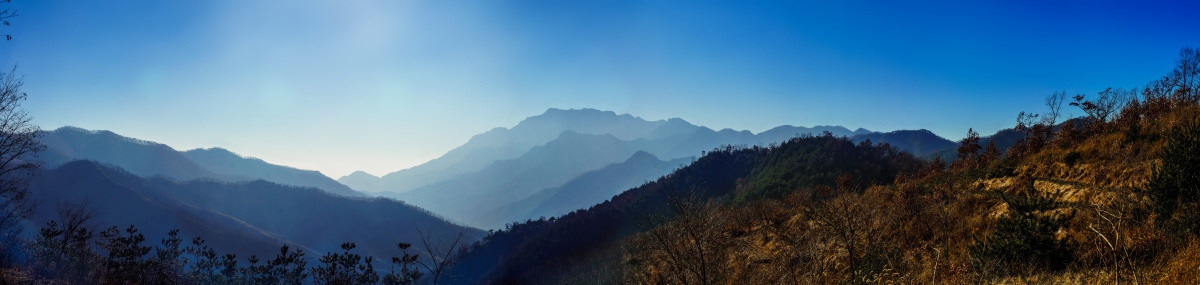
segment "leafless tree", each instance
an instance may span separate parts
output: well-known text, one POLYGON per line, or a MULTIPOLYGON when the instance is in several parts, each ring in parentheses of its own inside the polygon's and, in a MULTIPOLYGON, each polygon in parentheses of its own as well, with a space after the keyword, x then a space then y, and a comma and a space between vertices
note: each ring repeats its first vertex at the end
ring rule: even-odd
POLYGON ((1106 122, 1113 117, 1123 108, 1125 104, 1134 99, 1137 93, 1133 89, 1128 90, 1120 88, 1115 89, 1110 87, 1098 93, 1095 100, 1085 100, 1087 96, 1081 95, 1076 95, 1070 105, 1079 107, 1094 120, 1100 122, 1106 122))
POLYGON ((1159 108, 1170 108, 1179 104, 1189 104, 1200 100, 1200 49, 1186 47, 1181 50, 1174 69, 1170 74, 1159 79, 1151 82, 1142 90, 1143 99, 1149 103, 1164 104, 1159 108))
MULTIPOLYGON (((633 240, 630 250, 640 256, 649 256, 662 266, 663 281, 675 284, 713 284, 722 283, 724 278, 720 267, 725 250, 729 245, 729 241, 724 235, 724 229, 728 223, 728 218, 721 213, 719 205, 714 202, 703 202, 690 197, 669 197, 667 203, 672 215, 651 217, 650 224, 661 225, 641 235, 633 240)), ((650 282, 650 280, 630 280, 636 282, 650 282)), ((642 275, 634 278, 648 278, 642 275)))
POLYGON ((1021 111, 1017 118, 1017 125, 1015 129, 1022 134, 1023 137, 1028 137, 1032 135, 1032 130, 1035 125, 1039 122, 1037 119, 1039 116, 1039 114, 1021 111))
POLYGON ((26 99, 26 94, 22 92, 22 77, 16 75, 17 68, 14 66, 8 73, 0 72, 0 251, 0 263, 8 261, 11 251, 18 245, 17 239, 21 231, 20 222, 33 208, 33 204, 29 197, 28 185, 30 172, 39 166, 34 161, 37 152, 44 148, 37 138, 40 129, 31 124, 31 117, 21 109, 21 103, 26 99))
POLYGON ((1175 77, 1178 81, 1180 95, 1179 97, 1184 100, 1200 100, 1200 49, 1185 47, 1180 52, 1180 57, 1178 60, 1176 69, 1173 72, 1172 77, 1175 77))
POLYGON ((416 262, 428 272, 431 284, 437 284, 440 277, 444 274, 446 269, 451 265, 453 257, 461 250, 460 248, 465 232, 459 231, 452 239, 436 238, 417 229, 421 242, 426 254, 424 259, 418 258, 416 262))
POLYGON ((1135 221, 1130 212, 1134 211, 1132 203, 1122 198, 1110 205, 1095 205, 1095 212, 1096 222, 1089 223, 1088 227, 1097 237, 1097 247, 1104 253, 1107 260, 1114 268, 1113 272, 1118 274, 1118 285, 1123 278, 1130 278, 1134 284, 1140 284, 1141 276, 1136 268, 1134 251, 1133 246, 1134 240, 1141 238, 1135 235, 1130 235, 1129 228, 1135 221))
POLYGON ((821 206, 808 209, 807 215, 820 227, 819 231, 832 237, 843 246, 847 254, 847 272, 854 276, 859 269, 861 256, 865 252, 862 247, 867 245, 860 241, 863 235, 869 234, 869 222, 879 209, 867 206, 860 202, 860 192, 850 176, 844 175, 838 179, 837 192, 833 194, 833 198, 821 206))
POLYGON ((1049 126, 1053 126, 1057 123, 1057 119, 1060 117, 1062 108, 1067 96, 1067 91, 1058 91, 1046 96, 1045 103, 1047 107, 1047 112, 1042 115, 1043 123, 1049 126))
MULTIPOLYGON (((0 0, 0 7, 0 24, 4 27, 10 26, 9 19, 18 16, 18 12, 6 6, 10 5, 11 0, 0 0)), ((7 40, 11 40, 12 36, 6 32, 0 30, 0 34, 7 40)))
POLYGON ((90 228, 89 223, 97 216, 96 209, 86 200, 82 200, 77 202, 70 202, 59 204, 56 208, 56 212, 63 227, 69 231, 75 231, 86 228, 90 228))

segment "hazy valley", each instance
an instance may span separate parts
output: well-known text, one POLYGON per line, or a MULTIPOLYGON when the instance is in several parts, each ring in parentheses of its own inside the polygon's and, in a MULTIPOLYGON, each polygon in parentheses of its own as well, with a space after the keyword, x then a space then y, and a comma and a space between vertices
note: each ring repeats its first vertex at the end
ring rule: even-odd
POLYGON ((1185 2, 936 2, 930 3, 585 1, 457 2, 435 1, 155 1, 75 2, 0 0, 0 211, 0 284, 1073 284, 1200 284, 1200 55, 1196 4, 1185 2))

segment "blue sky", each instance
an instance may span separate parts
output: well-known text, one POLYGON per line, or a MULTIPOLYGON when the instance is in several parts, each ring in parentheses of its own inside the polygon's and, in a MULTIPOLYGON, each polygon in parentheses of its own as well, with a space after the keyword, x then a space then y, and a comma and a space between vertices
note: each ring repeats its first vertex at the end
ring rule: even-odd
POLYGON ((276 163, 321 171, 335 178, 359 169, 378 175, 425 162, 466 141, 470 136, 498 126, 509 127, 548 108, 598 108, 654 119, 679 117, 704 126, 762 131, 778 125, 840 125, 885 130, 924 128, 956 140, 973 127, 985 134, 1013 125, 1019 110, 1041 110, 1042 97, 1055 90, 1092 93, 1107 87, 1137 87, 1168 72, 1180 47, 1200 45, 1200 6, 1183 1, 966 1, 903 3, 896 1, 431 1, 363 0, 359 1, 271 0, 156 1, 146 0, 84 1, 13 0, 21 14, 7 30, 15 39, 0 44, 0 65, 20 64, 29 97, 26 106, 45 130, 67 125, 108 130, 185 149, 218 146, 276 163))

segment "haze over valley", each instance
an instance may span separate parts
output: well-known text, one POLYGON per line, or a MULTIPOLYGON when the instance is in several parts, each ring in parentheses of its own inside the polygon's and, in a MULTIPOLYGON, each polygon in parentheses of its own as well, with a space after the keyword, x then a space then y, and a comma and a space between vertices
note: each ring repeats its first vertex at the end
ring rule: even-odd
POLYGON ((590 1, 263 0, 259 1, 0 1, 0 284, 1200 284, 1200 68, 1200 4, 1184 1, 1092 2, 590 1))

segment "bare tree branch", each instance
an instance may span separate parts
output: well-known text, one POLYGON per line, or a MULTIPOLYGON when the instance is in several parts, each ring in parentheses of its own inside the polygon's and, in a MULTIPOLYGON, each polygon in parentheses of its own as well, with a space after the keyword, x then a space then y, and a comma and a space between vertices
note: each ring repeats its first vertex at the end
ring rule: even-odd
POLYGON ((436 239, 417 228, 416 231, 418 232, 422 246, 426 252, 426 262, 419 258, 415 261, 426 270, 430 275, 430 280, 432 284, 437 284, 439 279, 452 262, 452 258, 459 248, 465 233, 460 230, 448 243, 446 239, 436 239))
POLYGON ((18 246, 18 237, 22 230, 20 225, 21 221, 35 206, 29 198, 28 185, 30 172, 40 166, 35 162, 37 152, 44 148, 38 140, 39 129, 31 123, 31 117, 21 109, 21 104, 26 98, 26 94, 21 91, 23 84, 22 77, 17 75, 16 65, 8 72, 0 72, 0 255, 0 263, 9 262, 11 249, 18 246))

